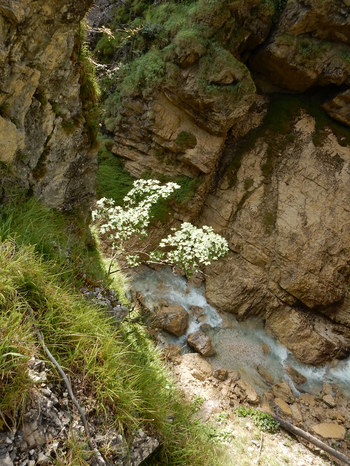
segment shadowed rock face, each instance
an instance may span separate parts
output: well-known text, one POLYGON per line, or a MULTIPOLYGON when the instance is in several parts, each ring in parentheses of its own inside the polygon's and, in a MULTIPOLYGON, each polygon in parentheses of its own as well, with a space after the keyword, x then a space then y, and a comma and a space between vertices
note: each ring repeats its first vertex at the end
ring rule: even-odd
POLYGON ((89 0, 76 2, 71 0, 55 1, 32 0, 28 1, 0 0, 0 13, 0 161, 5 163, 8 168, 7 176, 25 188, 33 191, 34 195, 44 201, 47 205, 69 211, 80 211, 85 214, 88 209, 95 190, 95 172, 96 166, 95 151, 91 149, 91 141, 87 131, 81 98, 81 65, 77 60, 77 41, 76 36, 80 22, 91 4, 89 0))
POLYGON ((342 84, 350 85, 350 29, 349 2, 342 0, 326 0, 322 1, 314 0, 298 0, 288 3, 271 38, 252 58, 251 65, 257 72, 279 87, 293 91, 303 92, 315 85, 342 84))

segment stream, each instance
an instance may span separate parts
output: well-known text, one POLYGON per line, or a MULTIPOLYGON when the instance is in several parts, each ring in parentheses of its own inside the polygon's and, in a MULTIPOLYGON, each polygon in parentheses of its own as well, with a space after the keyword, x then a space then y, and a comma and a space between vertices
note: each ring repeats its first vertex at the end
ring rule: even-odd
POLYGON ((209 324, 212 328, 206 333, 211 339, 217 354, 208 358, 214 369, 223 368, 239 371, 243 378, 253 385, 257 392, 261 394, 270 388, 257 371, 257 366, 261 366, 272 376, 276 383, 286 379, 297 396, 302 391, 317 395, 320 391, 324 382, 335 383, 343 392, 345 396, 350 397, 350 357, 338 362, 336 366, 328 365, 315 367, 303 364, 295 359, 292 354, 271 335, 264 330, 264 326, 261 319, 256 318, 238 321, 233 314, 219 313, 206 301, 204 284, 198 287, 188 285, 185 278, 173 274, 170 268, 155 270, 145 267, 138 275, 134 276, 131 285, 132 289, 142 295, 146 306, 151 310, 158 308, 160 303, 165 300, 170 304, 178 304, 184 307, 190 315, 189 324, 186 335, 177 338, 162 331, 162 339, 164 343, 177 344, 184 347, 184 351, 191 351, 186 344, 187 335, 199 329, 203 322, 198 322, 196 317, 190 310, 190 306, 198 306, 203 308, 205 316, 204 322, 209 324), (307 378, 307 382, 297 389, 292 380, 285 371, 288 366, 295 369, 307 378))

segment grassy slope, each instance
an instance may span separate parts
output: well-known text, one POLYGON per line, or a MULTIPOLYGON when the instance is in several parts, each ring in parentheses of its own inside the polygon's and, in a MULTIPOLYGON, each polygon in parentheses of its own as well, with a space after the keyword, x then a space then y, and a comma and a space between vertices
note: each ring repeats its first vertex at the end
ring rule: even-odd
MULTIPOLYGON (((27 201, 20 206, 12 205, 2 209, 0 218, 0 414, 8 422, 15 422, 15 413, 23 408, 32 383, 27 376, 27 361, 33 355, 45 360, 45 356, 36 338, 28 308, 32 309, 48 347, 73 380, 78 377, 86 395, 97 401, 97 409, 104 420, 101 430, 112 427, 128 436, 134 430, 141 427, 160 436, 164 445, 153 464, 196 464, 200 465, 219 464, 214 457, 214 449, 210 447, 208 437, 201 425, 190 421, 191 408, 183 404, 181 395, 175 390, 158 353, 141 324, 124 323, 119 328, 105 315, 104 311, 83 299, 78 290, 82 282, 83 272, 89 272, 89 281, 101 280, 103 273, 96 249, 84 246, 84 230, 56 212, 47 209, 32 201, 27 201)), ((52 368, 52 379, 58 379, 58 374, 52 368)), ((72 453, 71 464, 76 464, 72 453)))

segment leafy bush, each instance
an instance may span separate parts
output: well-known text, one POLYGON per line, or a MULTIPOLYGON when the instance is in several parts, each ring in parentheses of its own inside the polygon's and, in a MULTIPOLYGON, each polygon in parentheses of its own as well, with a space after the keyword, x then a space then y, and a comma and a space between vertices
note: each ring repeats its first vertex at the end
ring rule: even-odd
POLYGON ((241 417, 250 417, 253 419, 254 425, 264 432, 272 433, 276 433, 279 429, 279 423, 271 415, 249 407, 247 409, 244 405, 240 405, 236 410, 237 415, 241 417))

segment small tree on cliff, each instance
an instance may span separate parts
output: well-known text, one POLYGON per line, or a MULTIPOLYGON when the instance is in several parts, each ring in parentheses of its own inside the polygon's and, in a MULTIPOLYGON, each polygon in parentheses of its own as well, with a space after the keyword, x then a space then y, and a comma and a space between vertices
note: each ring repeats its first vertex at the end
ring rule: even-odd
MULTIPOLYGON (((103 198, 97 202, 97 207, 93 214, 93 219, 98 221, 98 227, 100 232, 107 235, 112 242, 112 247, 115 252, 111 260, 108 273, 112 273, 111 268, 116 258, 125 252, 125 243, 135 235, 142 237, 147 237, 147 229, 152 217, 151 209, 159 200, 168 198, 175 190, 181 188, 178 184, 170 182, 163 185, 157 180, 142 180, 135 180, 132 190, 123 198, 123 206, 116 205, 115 200, 103 198)), ((201 264, 207 265, 225 255, 228 251, 228 245, 226 240, 214 232, 210 226, 196 227, 190 223, 184 221, 179 230, 173 229, 173 233, 162 239, 156 249, 148 253, 143 253, 143 258, 138 254, 129 254, 125 257, 130 267, 134 267, 142 264, 161 264, 176 265, 182 268, 186 274, 190 275, 199 270, 201 264)))

